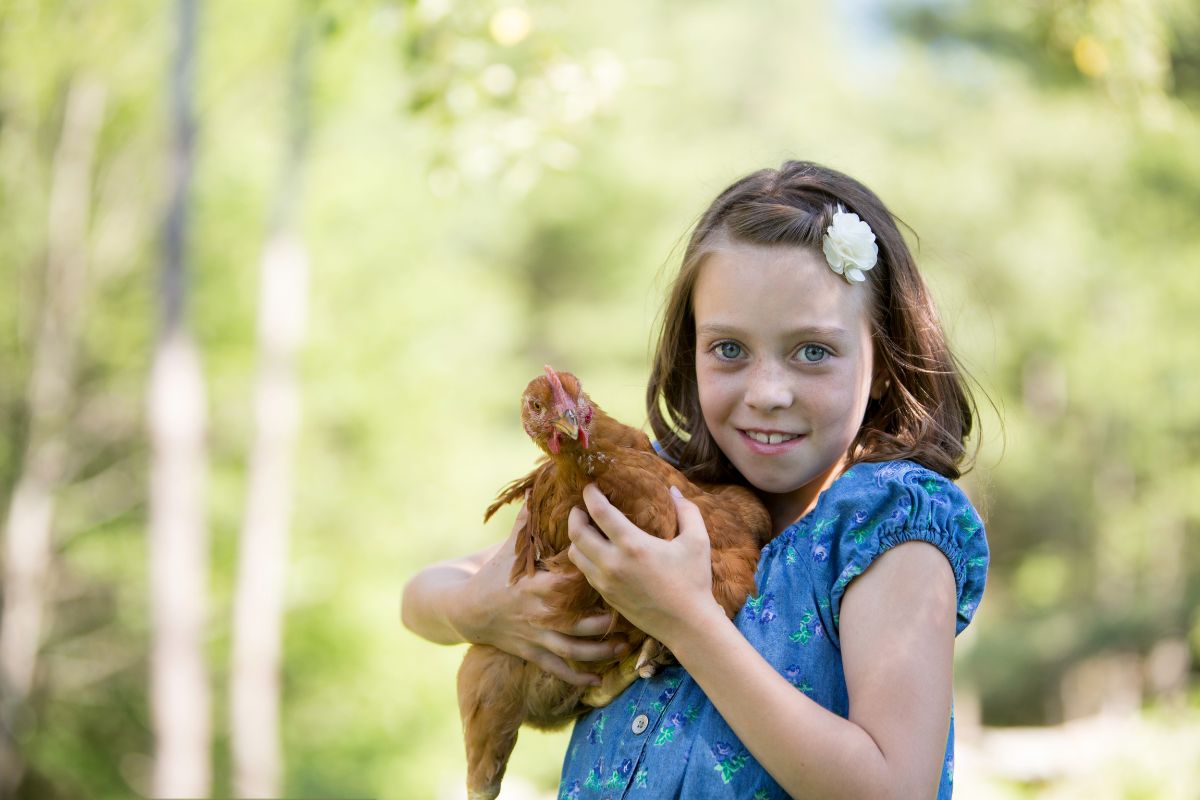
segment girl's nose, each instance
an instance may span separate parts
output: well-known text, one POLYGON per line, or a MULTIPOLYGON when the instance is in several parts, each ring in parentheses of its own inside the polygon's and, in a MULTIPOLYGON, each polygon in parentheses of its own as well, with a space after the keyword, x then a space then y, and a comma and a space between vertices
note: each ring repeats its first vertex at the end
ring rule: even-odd
POLYGON ((772 411, 787 408, 794 402, 794 395, 785 370, 778 365, 760 363, 751 370, 745 394, 745 401, 748 406, 760 411, 772 411))

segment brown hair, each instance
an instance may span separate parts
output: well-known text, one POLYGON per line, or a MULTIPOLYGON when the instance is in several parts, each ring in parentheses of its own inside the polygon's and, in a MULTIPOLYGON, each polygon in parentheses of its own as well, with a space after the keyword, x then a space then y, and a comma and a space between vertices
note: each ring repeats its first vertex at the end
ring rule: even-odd
POLYGON ((711 244, 724 237, 744 244, 801 246, 821 252, 823 236, 839 206, 858 215, 875 232, 880 260, 867 274, 877 379, 886 381, 881 397, 869 400, 861 428, 850 448, 848 464, 908 458, 954 480, 964 472, 965 440, 971 431, 976 410, 960 369, 948 346, 931 297, 891 212, 871 190, 844 174, 810 162, 787 161, 778 169, 763 169, 737 181, 718 196, 696 224, 668 297, 647 392, 648 419, 662 449, 691 477, 716 483, 743 480, 719 449, 703 421, 695 375, 695 324, 692 296, 699 270, 711 244))

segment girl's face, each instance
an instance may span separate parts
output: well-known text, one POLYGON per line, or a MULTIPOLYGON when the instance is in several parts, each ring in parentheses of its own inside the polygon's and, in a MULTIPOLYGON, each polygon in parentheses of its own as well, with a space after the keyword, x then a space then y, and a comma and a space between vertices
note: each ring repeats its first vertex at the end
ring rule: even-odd
POLYGON ((741 474, 764 495, 777 529, 801 517, 841 471, 865 413, 873 376, 873 349, 870 333, 868 287, 849 284, 832 272, 822 254, 800 247, 757 245, 727 241, 704 258, 692 296, 696 327, 696 374, 703 417, 713 439, 741 474))

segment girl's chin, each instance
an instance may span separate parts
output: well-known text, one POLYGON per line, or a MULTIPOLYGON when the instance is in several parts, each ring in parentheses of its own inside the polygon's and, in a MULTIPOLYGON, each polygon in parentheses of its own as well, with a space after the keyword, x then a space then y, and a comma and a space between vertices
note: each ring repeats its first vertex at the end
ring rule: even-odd
POLYGON ((781 497, 795 495, 816 495, 828 485, 839 471, 836 465, 828 469, 816 471, 805 470, 803 474, 786 474, 779 468, 782 464, 773 469, 769 465, 755 464, 735 465, 746 480, 760 492, 781 497))
POLYGON ((803 491, 811 481, 781 476, 778 471, 757 469, 743 469, 739 467, 741 473, 751 485, 761 492, 774 495, 787 495, 803 491))

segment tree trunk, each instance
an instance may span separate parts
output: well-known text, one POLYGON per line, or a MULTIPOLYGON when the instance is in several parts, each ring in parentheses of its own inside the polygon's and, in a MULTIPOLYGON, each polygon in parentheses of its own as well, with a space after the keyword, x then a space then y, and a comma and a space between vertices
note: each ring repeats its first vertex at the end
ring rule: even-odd
POLYGON ((21 473, 11 497, 5 530, 4 603, 0 626, 0 684, 3 688, 0 710, 0 798, 14 793, 24 771, 17 745, 18 710, 32 692, 46 606, 48 574, 53 547, 54 492, 65 477, 77 341, 82 318, 87 270, 87 244, 91 199, 91 181, 96 141, 104 115, 105 89, 90 79, 76 78, 69 86, 59 143, 54 156, 48 211, 45 280, 28 389, 29 434, 21 473))
POLYGON ((197 7, 196 0, 178 0, 179 41, 171 81, 172 123, 174 134, 169 206, 165 228, 166 249, 160 294, 161 318, 148 395, 151 460, 149 560, 152 611, 151 706, 156 748, 152 794, 157 797, 206 797, 210 790, 210 695, 205 662, 205 623, 209 553, 204 509, 205 449, 205 388, 198 355, 184 321, 186 239, 188 196, 194 160, 192 94, 197 7))
POLYGON ((261 260, 259 297, 258 366, 255 394, 255 438, 249 464, 249 489, 240 545, 236 591, 230 695, 231 744, 234 767, 234 793, 240 797, 280 797, 281 793, 282 749, 279 739, 280 680, 285 580, 291 500, 291 466, 300 405, 294 360, 304 332, 307 288, 307 259, 301 240, 294 230, 294 214, 308 129, 307 100, 312 33, 310 21, 304 16, 299 20, 290 65, 289 136, 268 238, 261 260))

